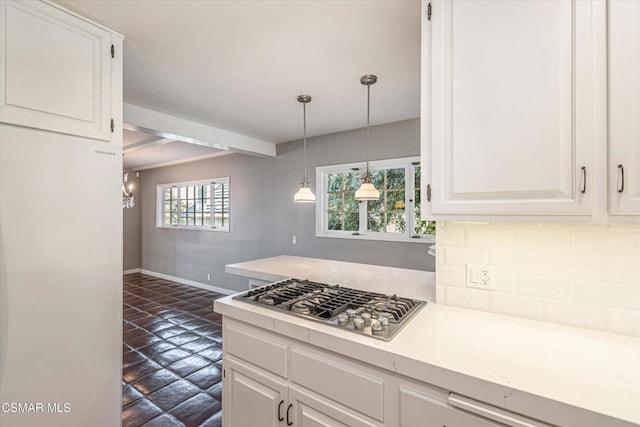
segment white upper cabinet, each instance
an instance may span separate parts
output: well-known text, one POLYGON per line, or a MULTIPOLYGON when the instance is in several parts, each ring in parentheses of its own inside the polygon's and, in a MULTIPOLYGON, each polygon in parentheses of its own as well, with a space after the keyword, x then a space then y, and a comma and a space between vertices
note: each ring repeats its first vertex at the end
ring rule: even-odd
POLYGON ((431 165, 424 181, 424 194, 431 193, 431 203, 426 204, 434 218, 469 217, 487 215, 515 218, 521 216, 563 215, 580 216, 591 214, 594 176, 593 145, 597 130, 604 120, 593 112, 599 93, 594 73, 604 56, 594 41, 594 23, 598 18, 591 1, 537 1, 447 0, 424 3, 422 82, 422 165, 431 165))
MULTIPOLYGON (((122 39, 105 29, 51 4, 37 1, 2 0, 0 4, 0 56, 2 67, 0 78, 0 121, 7 123, 103 140, 111 140, 112 100, 112 44, 120 45, 122 39)), ((115 94, 115 98, 121 99, 121 95, 115 94)), ((121 82, 117 75, 115 80, 121 82)))
POLYGON ((640 3, 636 0, 619 0, 608 2, 608 81, 609 107, 608 116, 609 126, 608 181, 608 212, 613 215, 640 214, 640 3))

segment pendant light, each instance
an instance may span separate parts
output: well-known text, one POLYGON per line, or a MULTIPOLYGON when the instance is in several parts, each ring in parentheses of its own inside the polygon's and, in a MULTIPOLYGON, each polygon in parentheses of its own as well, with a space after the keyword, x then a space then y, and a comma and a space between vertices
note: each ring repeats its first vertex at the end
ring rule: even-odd
POLYGON ((371 175, 369 171, 369 156, 370 134, 370 87, 377 82, 377 75, 363 75, 360 80, 361 84, 367 86, 367 126, 366 149, 366 171, 362 176, 362 184, 355 194, 355 199, 360 200, 380 200, 380 194, 371 181, 371 175))
POLYGON ((316 197, 309 186, 310 182, 307 177, 307 159, 306 136, 306 104, 310 102, 312 98, 308 95, 298 95, 297 101, 303 104, 303 127, 304 167, 304 178, 300 184, 300 188, 294 196, 294 202, 299 203, 315 203, 316 197))

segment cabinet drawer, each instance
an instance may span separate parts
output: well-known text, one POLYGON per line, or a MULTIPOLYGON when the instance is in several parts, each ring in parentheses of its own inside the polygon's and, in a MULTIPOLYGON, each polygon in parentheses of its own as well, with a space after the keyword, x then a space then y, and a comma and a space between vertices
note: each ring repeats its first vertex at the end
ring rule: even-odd
POLYGON ((276 338, 263 332, 256 332, 250 329, 234 323, 225 324, 224 333, 224 346, 225 352, 234 355, 259 367, 282 377, 287 378, 287 345, 278 341, 276 338))
POLYGON ((500 426, 521 427, 553 427, 548 424, 462 396, 451 393, 445 402, 425 392, 401 386, 399 391, 400 403, 400 427, 496 427, 500 426))
POLYGON ((502 425, 491 421, 474 416, 458 410, 435 398, 419 391, 401 387, 400 390, 400 427, 440 427, 444 426, 451 427, 497 427, 502 425))
POLYGON ((384 381, 380 378, 376 378, 369 373, 340 362, 333 358, 329 359, 315 353, 308 352, 298 348, 291 348, 291 380, 296 383, 331 399, 381 422, 384 422, 384 381))

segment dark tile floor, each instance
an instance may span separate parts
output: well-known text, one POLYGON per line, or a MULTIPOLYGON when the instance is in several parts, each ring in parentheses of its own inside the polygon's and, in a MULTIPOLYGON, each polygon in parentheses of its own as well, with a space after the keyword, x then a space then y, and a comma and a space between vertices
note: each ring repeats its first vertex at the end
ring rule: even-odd
POLYGON ((158 427, 163 426, 209 427, 221 425, 222 357, 221 317, 212 311, 213 301, 222 295, 197 288, 141 274, 124 275, 122 422, 122 427, 158 427))

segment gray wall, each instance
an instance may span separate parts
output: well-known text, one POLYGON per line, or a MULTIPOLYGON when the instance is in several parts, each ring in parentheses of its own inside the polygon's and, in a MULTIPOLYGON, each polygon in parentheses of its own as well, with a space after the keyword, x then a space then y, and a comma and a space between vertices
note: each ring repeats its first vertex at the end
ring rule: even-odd
MULTIPOLYGON (((315 205, 295 204, 292 200, 303 174, 303 151, 301 140, 277 145, 277 158, 261 158, 232 154, 200 161, 140 172, 141 238, 141 268, 230 289, 241 290, 246 288, 247 280, 223 273, 226 264, 284 254, 323 258, 434 271, 434 258, 427 255, 427 245, 422 244, 324 238, 315 238, 315 205), (155 228, 155 209, 156 185, 167 183, 202 179, 229 176, 231 183, 231 233, 163 229, 155 228), (295 234, 299 243, 293 246, 291 239, 295 234), (212 282, 207 282, 206 273, 212 273, 212 282)), ((365 147, 365 129, 360 129, 308 139, 309 179, 315 180, 315 166, 363 161, 365 147)), ((419 118, 375 127, 371 131, 371 160, 419 155, 419 118)))
POLYGON ((140 260, 140 214, 141 214, 139 193, 140 189, 139 180, 131 170, 124 170, 123 173, 128 173, 128 183, 133 183, 134 187, 134 194, 135 206, 132 208, 123 209, 123 270, 129 270, 141 267, 140 260))

